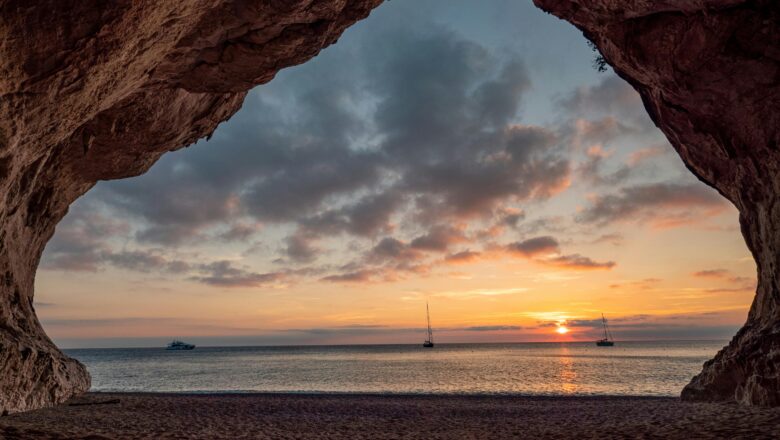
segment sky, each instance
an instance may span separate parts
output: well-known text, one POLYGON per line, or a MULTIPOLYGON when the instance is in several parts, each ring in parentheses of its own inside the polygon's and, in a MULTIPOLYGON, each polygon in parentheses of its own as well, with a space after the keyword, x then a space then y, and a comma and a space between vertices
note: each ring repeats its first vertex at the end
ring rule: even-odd
POLYGON ((35 308, 49 336, 63 347, 158 346, 176 337, 201 345, 248 345, 422 343, 428 302, 437 342, 585 341, 599 338, 601 313, 607 316, 617 340, 728 339, 744 321, 755 289, 755 265, 740 235, 736 209, 690 173, 647 115, 636 92, 610 70, 599 74, 593 67, 594 53, 576 28, 534 8, 530 1, 395 0, 386 2, 313 60, 281 71, 273 81, 251 90, 241 110, 206 140, 166 155, 146 174, 136 178, 102 182, 75 203, 46 248, 36 282, 35 308))

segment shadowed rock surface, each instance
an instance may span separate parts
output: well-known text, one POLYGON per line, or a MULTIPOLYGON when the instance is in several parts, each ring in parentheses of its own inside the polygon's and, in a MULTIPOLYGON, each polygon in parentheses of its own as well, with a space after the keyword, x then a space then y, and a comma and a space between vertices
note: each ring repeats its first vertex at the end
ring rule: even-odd
POLYGON ((181 148, 210 133, 239 109, 249 87, 271 80, 279 69, 306 61, 337 39, 345 28, 368 14, 382 0, 290 0, 260 1, 56 0, 0 0, 0 411, 14 412, 58 403, 89 388, 91 379, 82 364, 62 354, 45 334, 33 310, 33 281, 43 248, 70 204, 100 180, 134 176, 145 172, 163 153, 181 148))
POLYGON ((630 1, 582 0, 534 0, 538 6, 577 25, 596 45, 618 74, 638 90, 651 117, 669 139, 689 169, 704 182, 714 187, 739 209, 742 234, 757 263, 758 275, 757 292, 746 323, 729 344, 715 356, 681 393, 684 400, 734 401, 756 405, 780 405, 780 289, 778 285, 780 260, 780 179, 777 171, 780 166, 780 3, 770 0, 751 1, 727 0, 630 1))
MULTIPOLYGON (((199 0, 175 1, 129 0, 0 0, 0 357, 0 410, 14 412, 54 404, 89 388, 89 375, 81 364, 63 355, 43 332, 32 305, 34 276, 43 248, 71 203, 100 180, 128 177, 144 173, 163 153, 181 148, 208 134, 239 109, 248 88, 270 80, 279 69, 305 61, 336 40, 345 28, 368 14, 382 0, 199 0)), ((759 280, 757 295, 745 327, 683 392, 685 399, 732 400, 752 404, 780 405, 780 346, 778 273, 780 235, 777 172, 778 163, 780 30, 777 4, 773 1, 715 0, 534 0, 541 7, 581 28, 621 76, 639 90, 654 121, 661 127, 693 173, 716 188, 739 208, 743 234, 758 264, 759 280)))

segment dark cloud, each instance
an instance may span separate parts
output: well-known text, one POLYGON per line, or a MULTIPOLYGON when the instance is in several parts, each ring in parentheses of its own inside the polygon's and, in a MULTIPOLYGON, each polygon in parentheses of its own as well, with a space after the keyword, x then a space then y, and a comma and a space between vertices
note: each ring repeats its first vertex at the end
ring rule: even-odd
POLYGON ((397 191, 389 190, 385 192, 362 197, 357 201, 335 209, 327 209, 314 216, 302 219, 300 223, 306 230, 315 235, 328 234, 334 234, 345 232, 357 236, 372 237, 377 234, 391 232, 394 226, 390 223, 391 217, 402 204, 405 196, 397 191))
POLYGON ((579 254, 570 254, 542 260, 547 264, 569 269, 580 270, 609 270, 616 266, 616 263, 612 261, 600 262, 595 261, 588 257, 583 256, 579 254))
POLYGON ((261 224, 255 223, 236 222, 232 224, 224 231, 218 234, 218 239, 225 241, 247 241, 256 233, 262 229, 261 224))
MULTIPOLYGON (((145 175, 133 180, 101 183, 89 196, 116 215, 133 220, 135 241, 140 245, 162 244, 169 246, 199 245, 210 240, 248 242, 266 224, 292 225, 297 232, 281 240, 281 261, 312 264, 325 249, 320 239, 342 234, 369 239, 395 232, 394 220, 428 231, 418 237, 405 237, 409 248, 424 252, 445 252, 454 244, 468 242, 464 229, 441 226, 465 219, 494 220, 498 228, 516 227, 525 215, 521 210, 506 207, 509 203, 544 199, 566 187, 571 171, 564 141, 549 128, 517 124, 523 95, 531 86, 525 65, 518 57, 497 57, 482 46, 438 26, 408 29, 401 23, 338 46, 301 67, 284 72, 275 81, 249 94, 242 111, 217 131, 212 140, 164 157, 145 175)), ((100 255, 79 263, 82 267, 96 268, 100 255)), ((148 262, 123 261, 122 265, 143 268, 148 262)), ((367 256, 375 258, 382 248, 367 256)))
POLYGON ((118 237, 128 234, 130 230, 129 225, 125 222, 103 214, 93 207, 82 203, 74 206, 74 212, 66 217, 58 226, 55 234, 48 244, 43 255, 41 267, 45 269, 72 271, 97 271, 103 262, 103 256, 109 251, 110 245, 105 241, 109 237, 118 237))
POLYGON ((232 262, 224 260, 202 265, 198 268, 199 275, 192 276, 191 279, 198 282, 213 286, 230 288, 237 287, 257 287, 269 285, 283 281, 289 276, 285 273, 281 272, 258 273, 235 267, 232 262))
MULTIPOLYGON (((570 93, 562 96, 557 103, 559 109, 569 115, 587 115, 595 121, 601 121, 598 131, 604 134, 616 135, 626 131, 652 133, 657 133, 655 126, 645 110, 638 93, 626 82, 614 74, 604 76, 602 80, 596 85, 579 87, 570 93)), ((604 141, 602 136, 598 141, 604 141)))
POLYGON ((525 213, 521 210, 513 208, 500 207, 497 213, 498 219, 497 223, 503 225, 508 226, 513 228, 518 226, 521 221, 525 219, 525 213))
POLYGON ((506 249, 511 253, 519 254, 526 257, 556 253, 559 251, 559 243, 554 237, 548 236, 542 236, 529 239, 519 242, 512 243, 506 246, 506 249))
POLYGON ((368 260, 381 262, 392 261, 416 260, 422 256, 417 250, 413 249, 406 243, 391 237, 385 237, 377 244, 372 248, 368 254, 368 260))
POLYGON ((437 225, 425 234, 417 237, 411 241, 411 247, 417 249, 432 251, 443 252, 447 250, 452 245, 469 241, 462 229, 451 226, 447 226, 437 225))
POLYGON ((319 251, 314 243, 314 239, 311 235, 301 231, 297 231, 296 233, 290 236, 285 239, 285 254, 294 261, 300 263, 305 263, 313 261, 316 257, 319 251))
MULTIPOLYGON (((599 144, 642 131, 638 97, 623 81, 611 75, 596 86, 581 88, 557 101, 567 119, 557 126, 537 126, 520 123, 524 94, 532 87, 523 60, 515 55, 497 55, 482 46, 440 26, 410 27, 400 21, 337 45, 305 65, 284 71, 274 81, 250 93, 241 112, 222 126, 211 140, 163 157, 147 174, 131 181, 103 182, 87 197, 102 209, 133 224, 132 230, 124 232, 134 241, 120 250, 104 241, 91 243, 83 250, 54 245, 45 262, 52 268, 72 266, 91 271, 105 265, 143 272, 171 272, 209 285, 230 286, 268 285, 297 278, 286 265, 318 266, 317 277, 331 282, 391 280, 427 272, 436 265, 472 261, 493 254, 513 253, 530 259, 556 254, 542 262, 570 268, 609 268, 614 262, 597 262, 578 254, 561 255, 559 242, 550 235, 498 246, 506 230, 524 236, 561 233, 571 222, 558 216, 527 219, 525 209, 568 188, 574 167, 568 158, 573 140, 599 144), (229 241, 279 253, 268 258, 280 264, 278 272, 255 271, 232 264, 224 267, 176 259, 150 248, 159 243, 170 249, 204 244, 229 241), (343 234, 350 249, 349 262, 322 263, 323 257, 343 234), (260 243, 255 236, 266 228, 270 230, 260 243), (65 257, 75 252, 81 259, 65 257)), ((636 185, 597 197, 579 218, 583 223, 603 224, 669 205, 674 189, 657 201, 636 185)), ((577 171, 599 185, 626 183, 626 171, 608 169, 603 151, 593 149, 577 171)), ((649 151, 631 160, 639 162, 656 153, 649 151)))
POLYGON ((96 271, 109 266, 119 269, 143 273, 174 274, 208 285, 223 287, 252 287, 277 283, 291 277, 291 272, 259 273, 235 267, 233 263, 228 261, 218 261, 210 263, 193 262, 170 257, 155 249, 113 250, 109 238, 113 235, 127 234, 129 229, 125 223, 114 221, 89 211, 83 212, 78 215, 70 216, 58 226, 58 233, 53 241, 53 246, 47 247, 43 268, 50 270, 81 271, 96 271))
POLYGON ((323 281, 345 283, 363 283, 373 281, 378 277, 379 277, 384 273, 380 270, 372 269, 363 269, 365 270, 360 270, 327 276, 322 278, 323 281))
POLYGON ((604 225, 613 222, 635 220, 680 221, 678 222, 692 221, 707 215, 721 212, 726 206, 725 200, 715 190, 699 184, 655 183, 629 186, 622 188, 617 193, 596 196, 591 203, 576 219, 581 222, 604 225))
POLYGON ((187 272, 191 269, 191 265, 185 261, 179 260, 170 260, 161 255, 148 251, 123 251, 114 253, 106 253, 103 257, 104 261, 118 268, 141 272, 158 272, 181 273, 187 272))

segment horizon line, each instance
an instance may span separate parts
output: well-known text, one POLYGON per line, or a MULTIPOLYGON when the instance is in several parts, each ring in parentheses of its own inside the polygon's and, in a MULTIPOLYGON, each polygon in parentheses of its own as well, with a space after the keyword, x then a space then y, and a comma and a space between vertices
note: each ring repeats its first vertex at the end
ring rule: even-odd
MULTIPOLYGON (((380 346, 415 346, 423 344, 421 343, 355 343, 351 344, 276 344, 254 345, 196 345, 196 348, 285 348, 308 347, 357 347, 380 346)), ((507 345, 530 344, 586 344, 595 343, 595 340, 574 340, 570 341, 514 341, 486 342, 436 342, 436 345, 507 345)), ((723 342, 728 343, 729 338, 719 339, 720 338, 712 339, 707 338, 701 339, 683 338, 685 339, 651 339, 615 340, 616 343, 640 343, 663 342, 723 342)), ((149 346, 107 347, 66 347, 57 345, 64 350, 89 350, 112 349, 158 349, 164 347, 159 345, 149 346)))

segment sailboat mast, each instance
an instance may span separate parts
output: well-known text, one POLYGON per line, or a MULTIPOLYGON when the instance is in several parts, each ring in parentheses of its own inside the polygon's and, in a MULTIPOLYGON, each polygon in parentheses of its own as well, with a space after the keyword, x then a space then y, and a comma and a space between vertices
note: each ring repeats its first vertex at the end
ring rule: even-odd
POLYGON ((430 320, 429 306, 427 301, 426 306, 427 324, 428 341, 433 342, 432 331, 430 320))
POLYGON ((607 340, 609 339, 607 331, 607 323, 604 315, 602 312, 602 318, 604 330, 604 336, 605 340, 607 340))

